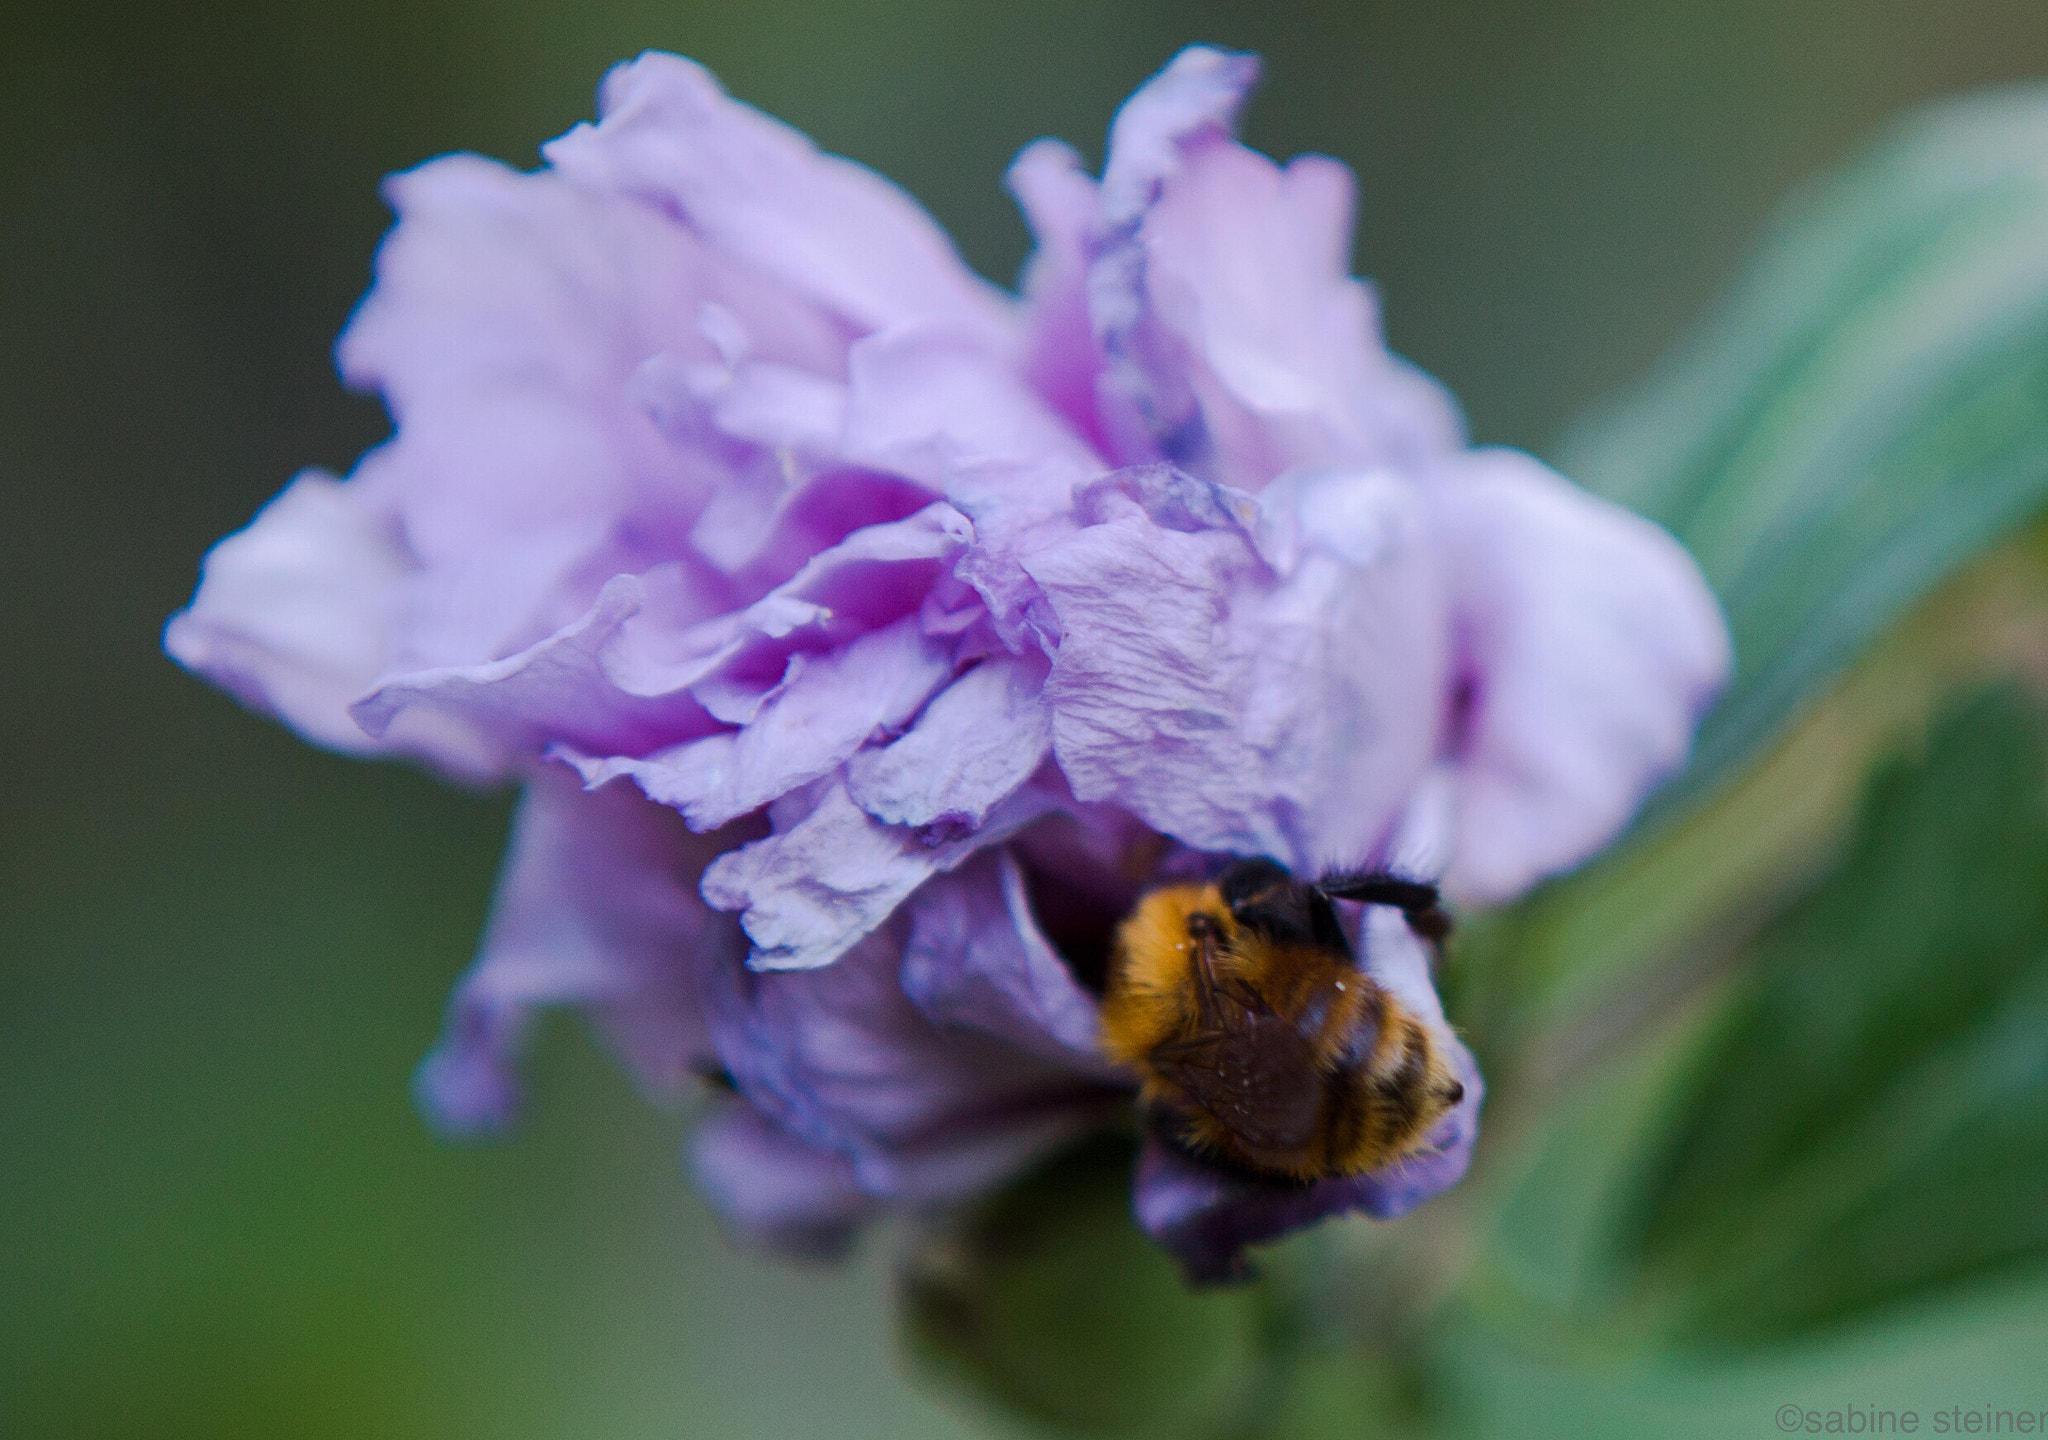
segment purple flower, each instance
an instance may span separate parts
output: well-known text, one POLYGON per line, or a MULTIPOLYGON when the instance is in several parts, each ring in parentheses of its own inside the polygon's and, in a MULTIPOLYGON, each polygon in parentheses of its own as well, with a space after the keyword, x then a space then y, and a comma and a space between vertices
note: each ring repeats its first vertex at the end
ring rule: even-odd
MULTIPOLYGON (((1232 855, 1269 854, 1299 872, 1400 861, 1469 903, 1499 902, 1596 851, 1676 765, 1729 660, 1720 613, 1687 555, 1665 534, 1510 451, 1468 449, 1450 396, 1383 346, 1371 291, 1348 275, 1350 175, 1327 158, 1275 164, 1230 138, 1255 62, 1201 47, 1185 52, 1123 107, 1100 183, 1054 141, 1028 147, 1009 176, 1038 240, 1021 301, 980 282, 901 191, 728 97, 690 61, 650 53, 607 77, 598 120, 554 141, 534 174, 459 155, 397 177, 375 285, 339 345, 344 377, 385 397, 397 430, 344 481, 309 471, 208 557, 199 592, 165 636, 176 659, 325 746, 410 757, 466 781, 519 780, 526 792, 489 931, 418 1083, 428 1113, 457 1130, 501 1125, 515 1109, 522 1034, 543 1007, 579 1006, 651 1093, 673 1095, 704 1074, 729 1080, 692 1142, 698 1182, 738 1229, 789 1246, 829 1246, 880 1206, 942 1204, 981 1192, 1130 1105, 1131 1081, 1097 1049, 1095 995, 1108 931, 1148 885, 1232 855)), ((1468 1093, 1423 1155, 1361 1179, 1272 1187, 1156 1146, 1139 1163, 1135 1213, 1197 1276, 1231 1273, 1243 1246, 1341 1209, 1394 1216, 1457 1180, 1470 1156, 1482 1086, 1461 1046, 1468 1093)), ((1392 914, 1372 913, 1362 963, 1440 1026, 1425 953, 1392 914)))

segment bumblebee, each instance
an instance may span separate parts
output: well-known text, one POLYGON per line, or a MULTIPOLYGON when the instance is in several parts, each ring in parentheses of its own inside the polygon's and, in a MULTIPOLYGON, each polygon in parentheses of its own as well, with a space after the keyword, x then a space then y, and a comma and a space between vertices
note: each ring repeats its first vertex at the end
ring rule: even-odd
POLYGON ((1142 1076, 1141 1103, 1165 1132, 1185 1147, 1264 1177, 1304 1182, 1363 1173, 1423 1149, 1436 1122, 1463 1098, 1464 1088, 1428 1027, 1359 967, 1330 901, 1339 898, 1398 907, 1417 934, 1439 950, 1451 928, 1434 885, 1381 873, 1338 874, 1303 883, 1270 859, 1236 861, 1211 883, 1170 886, 1144 896, 1116 930, 1101 1010, 1104 1049, 1142 1076))

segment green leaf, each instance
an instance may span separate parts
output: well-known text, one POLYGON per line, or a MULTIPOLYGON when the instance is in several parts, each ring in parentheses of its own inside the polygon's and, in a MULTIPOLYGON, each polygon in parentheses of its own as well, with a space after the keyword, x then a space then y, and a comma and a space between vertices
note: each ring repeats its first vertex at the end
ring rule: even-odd
POLYGON ((1190 1291, 1169 1258, 1137 1229, 1130 1211, 1132 1148, 1126 1140, 1100 1139, 1073 1150, 945 1231, 924 1238, 907 1260, 901 1290, 905 1336, 912 1355, 927 1370, 1013 1412, 1083 1435, 1200 1437, 1228 1432, 1244 1422, 1263 1368, 1264 1299, 1253 1288, 1190 1291))
POLYGON ((1700 733, 1692 767, 1659 801, 1658 814, 1726 779, 1873 638, 1956 568, 2043 509, 2048 497, 2048 187, 2048 90, 2028 87, 1952 102, 1906 123, 1866 158, 1787 209, 1705 327, 1637 394, 1582 428, 1563 448, 1562 469, 1668 526, 1697 556, 1725 605, 1737 649, 1737 677, 1700 733))
POLYGON ((1694 1339, 1746 1344, 1782 1337, 2048 1252, 2048 952, 2048 730, 2013 690, 1986 692, 1936 725, 1923 760, 1885 768, 1872 781, 1852 845, 1836 869, 1765 939, 1723 1024, 1704 1044, 1675 1101, 1665 1141, 1641 1173, 1635 1218, 1619 1250, 1694 1339))

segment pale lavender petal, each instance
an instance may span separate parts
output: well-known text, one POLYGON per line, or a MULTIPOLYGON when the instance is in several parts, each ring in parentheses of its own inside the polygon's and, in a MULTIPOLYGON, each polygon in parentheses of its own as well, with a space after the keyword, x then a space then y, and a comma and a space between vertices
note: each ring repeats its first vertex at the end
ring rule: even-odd
POLYGON ((800 1256, 832 1257, 844 1252, 858 1226, 879 1208, 879 1202, 856 1184, 853 1163, 843 1154, 809 1145, 780 1129, 744 1100, 732 1099, 719 1104, 697 1124, 688 1145, 691 1174, 701 1192, 733 1230, 749 1241, 800 1256))
POLYGON ((1007 171, 1006 183, 1022 209, 1036 246, 1024 272, 1025 334, 1021 371, 1042 398, 1098 450, 1106 450, 1096 414, 1096 384, 1104 358, 1093 334, 1087 295, 1089 252, 1099 212, 1098 190, 1073 148, 1055 140, 1039 140, 1023 149, 1007 171))
POLYGON ((1210 444, 1186 370, 1183 344, 1154 313, 1147 292, 1147 245, 1143 230, 1146 213, 1183 162, 1184 148, 1225 142, 1238 109, 1259 75, 1256 58, 1197 46, 1186 49, 1124 104, 1112 125, 1095 250, 1087 281, 1088 307, 1106 365, 1100 383, 1105 422, 1121 459, 1195 461, 1207 454, 1210 444))
POLYGON ((848 762, 846 785, 851 796, 868 814, 891 825, 926 826, 944 822, 978 826, 996 804, 1020 787, 1036 771, 1050 747, 1050 713, 1041 696, 1048 668, 1041 656, 1033 654, 990 657, 939 692, 908 732, 889 745, 863 750, 848 762))
POLYGON ((524 175, 475 157, 457 155, 394 178, 386 190, 400 219, 378 254, 377 281, 337 348, 346 378, 383 395, 399 430, 393 441, 364 460, 356 480, 402 521, 404 542, 422 567, 396 665, 417 668, 488 661, 535 642, 588 607, 601 581, 672 556, 711 489, 711 477, 679 455, 631 391, 631 375, 653 354, 711 355, 693 322, 707 284, 707 253, 689 234, 641 204, 588 194, 547 173, 524 175))
POLYGON ((740 731, 714 735, 638 759, 621 757, 597 761, 569 751, 568 756, 593 788, 621 775, 631 776, 649 798, 679 809, 694 830, 716 829, 837 768, 873 736, 902 727, 952 671, 951 650, 927 637, 911 616, 832 651, 792 655, 783 684, 740 731))
POLYGON ((858 1185, 871 1193, 912 1200, 958 1198, 1005 1177, 1100 1115, 1103 1089, 977 1032, 936 1026, 914 1006, 896 981, 902 943, 900 924, 870 935, 831 966, 811 970, 757 973, 733 967, 720 972, 708 997, 714 1038, 739 1089, 781 1127, 810 1144, 849 1156, 858 1185))
POLYGON ((1696 720, 1724 682, 1732 654, 1719 607, 1693 560, 1668 534, 1644 519, 1579 489, 1524 454, 1476 451, 1431 489, 1447 554, 1463 646, 1469 704, 1457 757, 1461 760, 1454 855, 1445 881, 1454 895, 1481 904, 1508 899, 1539 879, 1583 861, 1620 831, 1650 788, 1684 762, 1696 720))
MULTIPOLYGON (((758 361, 693 367, 681 380, 700 422, 734 445, 724 447, 729 470, 690 530, 690 545, 721 569, 733 575, 759 562, 777 537, 779 521, 839 465, 838 450, 845 424, 846 390, 844 384, 780 362, 758 361)), ((645 374, 642 383, 651 390, 661 377, 645 374)), ((671 391, 663 403, 684 410, 671 391)))
POLYGON ((1438 742, 1447 622, 1420 502, 1412 486, 1387 474, 1327 474, 1277 492, 1262 521, 1280 569, 1269 567, 1243 524, 1245 498, 1214 490, 1204 504, 1183 476, 1141 469, 1095 489, 1084 509, 1096 522, 1024 561, 1055 613, 1061 636, 1046 694, 1053 710, 1053 750, 1077 797, 1123 805, 1158 830, 1198 850, 1271 855, 1300 872, 1364 863, 1381 843, 1438 742))
POLYGON ((382 671, 394 628, 403 614, 409 560, 390 520, 363 505, 360 495, 326 475, 308 471, 268 504, 245 529, 219 542, 205 559, 199 587, 189 607, 170 619, 163 642, 174 659, 257 709, 273 714, 316 743, 344 751, 373 752, 388 748, 361 730, 347 711, 382 671))
POLYGON ((1310 156, 1281 167, 1229 139, 1236 113, 1258 72, 1252 58, 1196 47, 1184 52, 1126 103, 1112 128, 1097 242, 1088 281, 1088 303, 1105 362, 1101 385, 1103 420, 1121 459, 1165 458, 1216 480, 1253 490, 1294 465, 1412 463, 1463 444, 1456 404, 1440 386, 1385 349, 1372 292, 1348 274, 1352 213, 1352 178, 1337 162, 1310 156))
POLYGON ((1122 104, 1112 123, 1102 186, 1103 213, 1106 226, 1119 227, 1138 220, 1157 198, 1165 182, 1181 170, 1186 148, 1206 141, 1228 140, 1239 109, 1259 78, 1258 57, 1197 45, 1186 48, 1122 104))
POLYGON ((789 365, 762 361, 720 368, 699 380, 695 388, 709 423, 729 437, 780 450, 815 455, 834 454, 845 429, 846 385, 789 365))
POLYGON ((1021 870, 1007 848, 980 854, 952 874, 936 877, 919 890, 908 905, 909 931, 900 977, 903 990, 925 1015, 941 1025, 966 1026, 1001 1038, 1018 1049, 1112 1084, 1129 1078, 1102 1056, 1096 1006, 1038 928, 1021 870))
POLYGON ((692 883, 708 858, 730 839, 693 837, 673 814, 624 788, 582 792, 566 772, 548 771, 528 785, 480 955, 454 992, 442 1041, 419 1069, 416 1093, 434 1120, 455 1131, 497 1128, 510 1120, 518 1098, 516 1066, 532 1023, 541 1009, 564 1005, 582 1008, 604 1032, 650 1094, 671 1097, 714 1058, 699 998, 699 976, 707 965, 737 965, 745 943, 730 919, 706 909, 692 883))
POLYGON ((700 622, 702 588, 691 570, 677 564, 611 579, 588 612, 559 632, 504 660, 403 674, 390 679, 353 707, 356 720, 374 737, 396 724, 431 721, 465 736, 472 748, 506 766, 551 744, 584 757, 638 756, 717 731, 716 720, 744 724, 781 685, 794 654, 915 614, 950 560, 963 551, 968 525, 951 507, 936 504, 905 520, 865 527, 806 563, 795 577, 743 611, 700 622))
POLYGON ((1243 146, 1215 143, 1190 156, 1145 220, 1147 299, 1163 325, 1181 342, 1186 381, 1198 399, 1210 446, 1208 474, 1250 489, 1297 465, 1417 464, 1463 445, 1461 421, 1447 391, 1384 348, 1373 293, 1347 273, 1352 219, 1352 179, 1343 165, 1320 157, 1298 158, 1283 169, 1243 146))
POLYGON ((1058 799, 1026 786, 996 807, 978 829, 942 826, 923 829, 886 825, 859 807, 837 779, 822 784, 808 812, 786 823, 778 816, 775 834, 721 856, 705 872, 702 888, 706 900, 718 909, 741 912, 743 925, 755 948, 747 963, 760 970, 801 970, 829 965, 885 921, 924 881, 963 862, 979 848, 996 843, 1058 805, 1058 799))
POLYGON ((819 152, 803 134, 728 97, 705 69, 678 56, 650 53, 612 70, 601 87, 598 123, 579 126, 543 150, 557 171, 587 185, 660 202, 721 250, 828 307, 862 330, 911 320, 938 319, 966 328, 992 346, 1012 344, 1014 323, 1003 296, 968 270, 946 237, 914 201, 868 168, 819 152))
POLYGON ((705 641, 684 636, 675 648, 676 663, 667 670, 653 663, 636 672, 637 687, 652 692, 685 685, 719 719, 735 725, 748 723, 785 683, 792 655, 848 640, 911 614, 922 615, 934 590, 947 584, 950 570, 968 546, 972 531, 967 520, 949 505, 935 503, 901 519, 863 526, 810 558, 792 577, 736 616, 728 617, 714 647, 707 639, 717 627, 707 627, 705 641), (716 648, 715 660, 707 666, 700 658, 716 648))
POLYGON ((845 453, 849 460, 936 488, 973 523, 975 543, 956 572, 980 590, 1005 641, 1017 646, 1035 592, 1016 564, 1016 554, 1066 526, 1073 488, 1104 468, 1085 443, 1036 397, 1020 378, 955 332, 930 325, 890 331, 859 342, 850 351, 850 395, 845 453))
POLYGON ((1417 936, 1399 910, 1385 906, 1364 907, 1340 900, 1336 905, 1340 920, 1365 971, 1416 1016, 1435 1031, 1439 1043, 1461 1055, 1465 1049, 1448 1024, 1434 981, 1435 952, 1417 936))
POLYGON ((680 583, 676 566, 640 576, 617 576, 603 588, 589 612, 564 630, 515 655, 490 663, 417 672, 389 681, 351 708, 365 732, 381 738, 400 720, 428 716, 465 735, 469 744, 504 768, 554 742, 600 753, 643 751, 716 728, 699 702, 680 687, 645 695, 622 686, 609 662, 612 655, 632 649, 632 623, 650 613, 675 608, 680 583))
MULTIPOLYGON (((971 542, 971 527, 952 506, 934 503, 903 519, 861 527, 808 559, 790 579, 743 611, 735 628, 774 642, 801 637, 816 643, 878 627, 920 609, 931 588, 940 583, 971 542)), ((770 647, 761 654, 773 657, 772 671, 779 678, 788 650, 770 647)))

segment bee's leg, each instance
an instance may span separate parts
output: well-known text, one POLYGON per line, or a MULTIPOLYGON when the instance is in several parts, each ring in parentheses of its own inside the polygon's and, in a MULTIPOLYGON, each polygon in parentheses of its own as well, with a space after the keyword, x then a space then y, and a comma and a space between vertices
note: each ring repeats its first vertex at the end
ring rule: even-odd
POLYGON ((1219 1033, 1223 1023, 1214 963, 1218 938, 1216 926, 1211 917, 1198 911, 1187 919, 1188 934, 1196 949, 1191 968, 1198 1020, 1204 1033, 1219 1033))
POLYGON ((1442 908, 1440 892, 1434 884, 1379 872, 1326 875, 1316 886, 1326 895, 1370 904, 1386 905, 1400 910, 1411 930, 1434 947, 1440 955, 1453 930, 1453 918, 1442 908))

